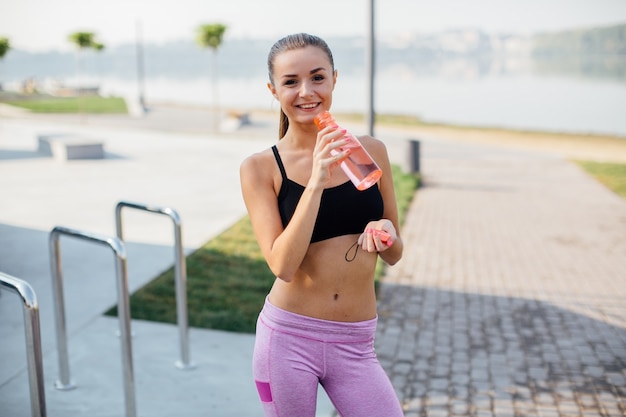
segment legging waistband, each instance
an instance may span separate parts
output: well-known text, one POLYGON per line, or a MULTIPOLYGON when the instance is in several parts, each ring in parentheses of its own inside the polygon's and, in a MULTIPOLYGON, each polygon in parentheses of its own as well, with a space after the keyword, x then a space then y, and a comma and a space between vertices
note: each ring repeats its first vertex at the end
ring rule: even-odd
POLYGON ((320 341, 340 343, 360 342, 369 340, 374 338, 377 322, 377 317, 370 320, 355 322, 342 322, 325 320, 306 316, 290 312, 275 306, 266 298, 265 303, 259 318, 266 325, 275 330, 300 336, 320 341))

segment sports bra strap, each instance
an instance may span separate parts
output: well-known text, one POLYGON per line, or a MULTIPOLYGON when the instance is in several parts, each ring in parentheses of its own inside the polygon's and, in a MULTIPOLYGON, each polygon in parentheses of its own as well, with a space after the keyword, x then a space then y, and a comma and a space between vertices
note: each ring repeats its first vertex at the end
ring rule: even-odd
POLYGON ((273 145, 272 148, 274 155, 280 170, 283 180, 286 181, 287 177, 285 169, 281 158, 278 152, 276 145, 273 145))

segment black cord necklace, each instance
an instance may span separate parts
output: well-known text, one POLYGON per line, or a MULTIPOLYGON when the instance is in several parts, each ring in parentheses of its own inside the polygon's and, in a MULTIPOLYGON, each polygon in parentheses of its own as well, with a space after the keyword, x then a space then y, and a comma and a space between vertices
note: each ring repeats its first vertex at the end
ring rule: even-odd
POLYGON ((355 259, 358 252, 358 239, 355 243, 350 246, 345 255, 344 258, 347 262, 351 262, 355 259), (350 252, 351 252, 354 247, 354 251, 352 255, 353 256, 350 256, 350 252))

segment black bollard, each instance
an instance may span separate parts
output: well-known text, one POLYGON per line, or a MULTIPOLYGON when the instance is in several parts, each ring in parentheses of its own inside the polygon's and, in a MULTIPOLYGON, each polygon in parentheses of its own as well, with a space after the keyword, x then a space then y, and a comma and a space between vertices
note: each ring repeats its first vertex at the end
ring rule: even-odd
POLYGON ((408 151, 409 165, 410 173, 420 173, 420 142, 415 139, 409 139, 409 153, 408 151))

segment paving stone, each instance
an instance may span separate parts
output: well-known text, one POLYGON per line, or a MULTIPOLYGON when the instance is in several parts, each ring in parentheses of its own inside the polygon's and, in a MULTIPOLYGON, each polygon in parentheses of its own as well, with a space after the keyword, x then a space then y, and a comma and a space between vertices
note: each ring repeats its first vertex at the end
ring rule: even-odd
POLYGON ((457 400, 450 402, 450 409, 452 414, 455 415, 467 415, 469 410, 469 404, 465 401, 455 401, 457 400))
POLYGON ((622 387, 626 386, 626 377, 622 374, 615 372, 609 372, 605 375, 607 376, 607 380, 611 385, 616 386, 622 387))
POLYGON ((447 408, 449 400, 447 393, 442 391, 433 391, 428 392, 428 403, 430 407, 445 407, 447 408))
POLYGON ((427 407, 426 410, 426 415, 429 417, 446 417, 450 416, 450 413, 447 407, 435 406, 437 407, 427 407))
POLYGON ((416 398, 420 398, 425 396, 427 392, 427 387, 426 382, 413 382, 411 385, 410 390, 411 396, 416 398))
POLYGON ((412 368, 412 366, 410 362, 396 362, 393 367, 393 373, 405 376, 409 374, 412 368))

